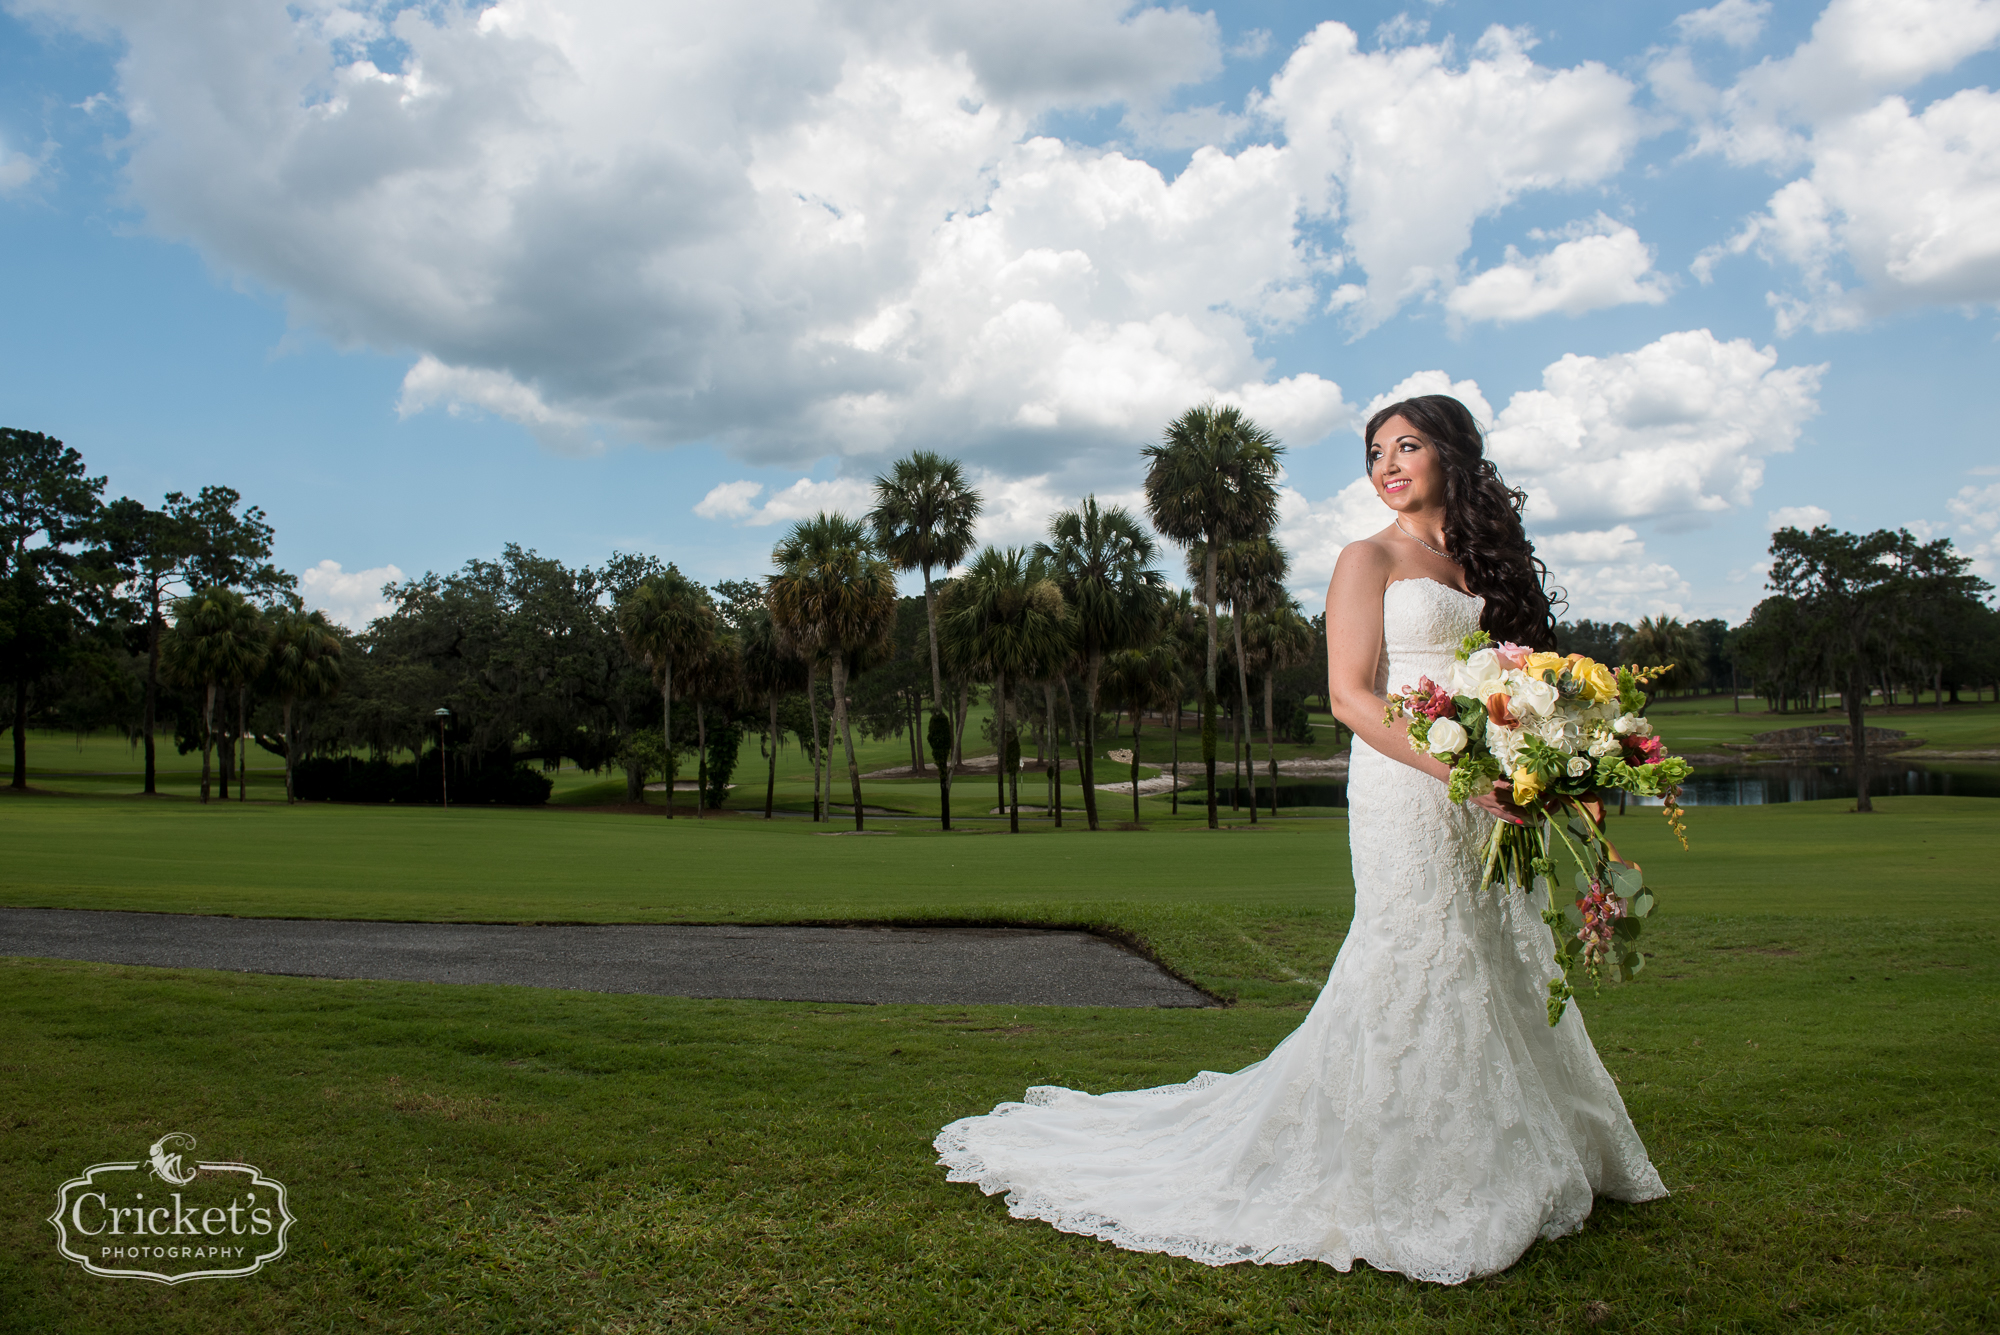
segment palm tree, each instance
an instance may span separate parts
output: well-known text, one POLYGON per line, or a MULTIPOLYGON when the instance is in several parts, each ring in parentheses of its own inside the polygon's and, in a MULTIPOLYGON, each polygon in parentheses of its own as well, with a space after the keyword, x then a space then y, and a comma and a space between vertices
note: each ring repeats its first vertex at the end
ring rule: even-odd
MULTIPOLYGON (((1149 513, 1155 530, 1181 546, 1204 542, 1211 553, 1230 544, 1269 533, 1276 521, 1278 457, 1283 446, 1234 406, 1217 406, 1212 402, 1189 409, 1167 426, 1163 441, 1142 451, 1149 462, 1145 485, 1149 513)), ((1218 827, 1215 780, 1216 749, 1215 726, 1217 666, 1216 563, 1209 560, 1200 587, 1208 628, 1203 701, 1203 757, 1208 779, 1208 827, 1218 827)))
POLYGON ((177 685, 203 691, 203 760, 200 796, 204 804, 210 798, 214 735, 214 709, 218 690, 249 678, 258 670, 268 649, 259 611, 240 594, 223 587, 209 587, 174 602, 174 625, 162 644, 162 668, 177 685))
MULTIPOLYGON (((931 451, 918 450, 893 465, 888 475, 875 478, 875 505, 866 516, 879 550, 899 572, 915 569, 922 572, 931 666, 933 711, 951 712, 945 702, 938 636, 938 618, 932 571, 950 569, 962 562, 974 543, 972 526, 982 508, 982 497, 966 483, 960 463, 931 451)), ((951 774, 947 765, 941 778, 941 791, 948 809, 951 774)))
MULTIPOLYGON (((1222 586, 1231 609, 1231 625, 1239 685, 1239 708, 1236 744, 1239 748, 1248 741, 1250 710, 1244 631, 1249 616, 1276 604, 1286 596, 1281 582, 1288 572, 1288 556, 1273 537, 1262 535, 1233 542, 1222 548, 1213 564, 1209 562, 1206 544, 1198 542, 1189 546, 1188 563, 1190 577, 1198 581, 1212 569, 1222 586)), ((1251 822, 1257 823, 1258 811, 1253 752, 1248 771, 1251 822)))
POLYGON ((338 693, 342 685, 342 639, 321 612, 286 612, 272 619, 267 672, 272 686, 282 703, 283 736, 285 747, 285 790, 287 803, 294 801, 293 773, 297 749, 293 726, 295 705, 303 701, 325 700, 338 693))
POLYGON ((1173 647, 1159 640, 1146 648, 1125 650, 1111 657, 1107 664, 1107 683, 1113 695, 1130 711, 1132 720, 1132 744, 1130 769, 1133 824, 1140 822, 1139 790, 1140 752, 1144 710, 1163 706, 1168 695, 1174 696, 1174 704, 1177 708, 1179 685, 1173 647))
POLYGON ((1162 643, 1173 652, 1175 666, 1174 685, 1178 693, 1173 703, 1174 714, 1171 771, 1174 783, 1170 798, 1170 813, 1178 815, 1178 752, 1181 730, 1181 706, 1201 677, 1200 656, 1203 634, 1199 607, 1190 591, 1181 589, 1172 592, 1165 609, 1162 643))
POLYGON ((811 520, 800 521, 772 552, 777 573, 768 577, 768 602, 776 622, 809 654, 824 654, 831 667, 834 717, 846 754, 856 830, 863 829, 863 809, 859 775, 848 718, 847 691, 850 669, 858 670, 869 656, 879 651, 893 630, 897 594, 891 565, 876 552, 864 526, 842 515, 822 512, 811 520))
POLYGON ((1272 815, 1277 813, 1277 771, 1275 757, 1275 724, 1274 691, 1276 673, 1306 660, 1315 649, 1315 638, 1312 626, 1294 601, 1287 599, 1280 604, 1250 616, 1245 632, 1251 657, 1257 663, 1263 679, 1268 771, 1272 815))
MULTIPOLYGON (((232 667, 220 684, 227 691, 233 691, 237 698, 238 709, 235 728, 226 738, 225 754, 221 758, 222 799, 227 800, 228 779, 233 769, 236 782, 237 801, 247 801, 247 699, 252 684, 265 669, 270 650, 270 629, 259 607, 246 602, 239 630, 248 647, 247 655, 232 667)), ((225 694, 224 716, 226 729, 227 710, 225 694)))
POLYGON ((1056 687, 1063 673, 1058 671, 1043 677, 1041 681, 1044 699, 1044 725, 1049 757, 1044 764, 1045 787, 1047 791, 1048 809, 1056 829, 1063 826, 1061 779, 1063 759, 1059 738, 1055 700, 1056 687))
POLYGON ((1679 687, 1697 684, 1698 663, 1702 655, 1699 633, 1673 616, 1663 613, 1656 617, 1642 617, 1627 643, 1627 652, 1646 665, 1674 664, 1674 669, 1656 680, 1657 686, 1679 687))
POLYGON ((672 738, 671 711, 676 664, 684 665, 705 651, 716 634, 716 617, 707 591, 670 564, 665 571, 635 585, 616 607, 614 619, 627 651, 648 664, 662 693, 664 717, 662 738, 666 756, 667 816, 673 816, 677 759, 672 738))
POLYGON ((984 671, 975 621, 957 614, 968 592, 962 578, 942 582, 937 591, 940 659, 944 677, 953 692, 946 709, 945 742, 950 749, 941 769, 941 793, 944 828, 950 828, 950 788, 945 778, 963 763, 964 732, 972 697, 972 684, 984 671))
MULTIPOLYGON (((1021 665, 1018 674, 1019 682, 1030 691, 1039 687, 1043 698, 1046 752, 1044 761, 1045 784, 1049 787, 1048 808, 1055 825, 1061 827, 1060 790, 1061 749, 1057 742, 1054 701, 1056 687, 1077 660, 1074 638, 1075 617, 1066 615, 1062 620, 1059 636, 1042 645, 1042 652, 1021 665)), ((1049 577, 1049 566, 1038 553, 1033 559, 1043 578, 1049 577)))
MULTIPOLYGON (((958 581, 945 621, 952 623, 947 637, 975 646, 978 661, 994 682, 995 728, 1003 772, 1007 767, 1009 728, 1007 692, 1010 676, 1017 679, 1062 656, 1066 647, 1068 610, 1062 593, 1046 565, 1023 548, 1001 549, 989 546, 975 556, 958 581)), ((1010 809, 1010 831, 1019 832, 1018 789, 1010 809)))
MULTIPOLYGON (((816 823, 830 819, 830 758, 831 740, 829 734, 823 734, 820 727, 819 696, 820 672, 825 660, 824 653, 807 653, 806 657, 809 722, 812 734, 810 748, 813 766, 812 821, 816 823)), ((828 722, 831 730, 832 719, 830 714, 828 722)), ((793 638, 788 631, 787 639, 793 638)))
POLYGON ((777 626, 767 607, 758 609, 746 622, 742 633, 742 672, 745 691, 764 702, 769 717, 764 745, 768 760, 765 820, 774 818, 775 777, 780 735, 777 707, 782 696, 806 688, 806 667, 777 626))
POLYGON ((1073 616, 1076 650, 1082 662, 1086 706, 1081 780, 1089 829, 1099 829, 1094 776, 1095 721, 1099 708, 1099 680, 1106 655, 1146 645, 1157 636, 1167 588, 1160 573, 1150 568, 1158 547, 1135 518, 1122 507, 1101 508, 1094 496, 1086 496, 1078 509, 1059 512, 1049 523, 1049 541, 1037 544, 1036 551, 1058 583, 1073 616))

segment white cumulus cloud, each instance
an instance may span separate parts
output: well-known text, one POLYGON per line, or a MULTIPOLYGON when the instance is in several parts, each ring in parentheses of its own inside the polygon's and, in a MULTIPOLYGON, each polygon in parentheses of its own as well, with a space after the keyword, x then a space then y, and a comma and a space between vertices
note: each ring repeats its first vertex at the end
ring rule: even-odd
POLYGON ((710 519, 742 519, 752 512, 754 499, 764 490, 763 484, 750 480, 741 480, 716 485, 692 509, 697 516, 710 519))
POLYGON ((1230 134, 1242 116, 1162 112, 1167 94, 1221 69, 1221 38, 1211 15, 1127 0, 723 6, 607 0, 383 7, 361 0, 276 8, 257 0, 22 0, 27 7, 120 43, 118 98, 133 124, 125 161, 132 192, 157 232, 193 243, 222 270, 283 292, 296 319, 344 343, 417 351, 400 407, 478 409, 519 421, 553 449, 587 449, 599 431, 662 444, 713 439, 753 462, 801 464, 826 454, 869 455, 950 436, 967 457, 1031 472, 1152 435, 1168 416, 1204 396, 1270 403, 1293 439, 1321 436, 1345 420, 1338 388, 1308 373, 1273 384, 1255 339, 1316 309, 1315 282, 1334 262, 1298 236, 1299 191, 1283 146, 1203 147, 1175 178, 1124 154, 1035 136, 1036 118, 1054 107, 1120 106, 1181 140, 1230 134))
POLYGON ((426 354, 405 375, 398 404, 399 414, 406 417, 442 403, 452 415, 483 410, 508 419, 526 428, 546 447, 561 453, 586 454, 601 448, 590 436, 589 421, 579 413, 550 407, 535 390, 500 370, 448 366, 426 354))
POLYGON ((40 172, 46 153, 40 157, 32 157, 8 148, 4 142, 0 142, 0 194, 9 193, 28 185, 40 172))
POLYGON ((1765 456, 1788 451, 1817 408, 1817 388, 1824 366, 1779 367, 1776 351, 1740 339, 1724 342, 1702 329, 1671 333, 1634 352, 1604 357, 1568 355, 1544 369, 1542 388, 1515 393, 1495 421, 1489 439, 1492 456, 1512 483, 1530 488, 1530 522, 1550 531, 1599 528, 1636 518, 1686 522, 1704 514, 1746 505, 1762 480, 1765 456))
POLYGON ((1697 259, 1696 275, 1706 280, 1722 255, 1755 248, 1798 267, 1804 291, 1773 295, 1783 332, 1805 324, 1821 330, 1852 327, 1875 315, 1920 304, 2000 303, 2000 110, 2000 94, 1971 88, 1933 102, 1919 114, 1894 95, 1815 134, 1811 174, 1786 184, 1735 236, 1697 259))
POLYGON ((1449 44, 1411 45, 1364 53, 1353 30, 1329 21, 1304 39, 1256 106, 1282 125, 1303 186, 1316 209, 1343 217, 1345 244, 1366 275, 1365 301, 1354 304, 1363 326, 1379 323, 1405 301, 1452 285, 1474 223, 1532 191, 1575 188, 1601 181, 1621 168, 1645 128, 1631 103, 1634 88, 1627 80, 1594 61, 1557 71, 1533 63, 1524 35, 1497 26, 1488 30, 1462 68, 1454 65, 1449 44))
POLYGON ((1767 526, 1774 533, 1783 528, 1792 527, 1807 531, 1830 523, 1832 518, 1831 512, 1822 507, 1811 505, 1781 507, 1771 511, 1767 516, 1767 526))
POLYGON ((1606 530, 1578 531, 1536 535, 1537 553, 1549 567, 1553 584, 1560 589, 1567 605, 1558 611, 1562 619, 1624 619, 1660 613, 1684 615, 1692 588, 1673 566, 1651 559, 1635 528, 1622 524, 1606 530))
POLYGON ((753 480, 735 481, 714 486, 692 510, 702 518, 731 520, 750 527, 794 522, 824 512, 844 514, 853 519, 860 519, 873 504, 873 488, 868 482, 844 477, 824 481, 802 478, 756 503, 766 488, 753 480))
POLYGON ((1513 323, 1558 311, 1572 316, 1629 303, 1660 304, 1669 296, 1669 282, 1653 270, 1653 253, 1631 226, 1614 222, 1601 213, 1566 230, 1560 243, 1541 255, 1525 256, 1509 245, 1504 263, 1477 274, 1450 293, 1445 302, 1447 310, 1464 322, 1513 323))
POLYGON ((1920 305, 2000 303, 2000 98, 1987 88, 1961 89, 1918 108, 1903 93, 2000 41, 2000 0, 1832 0, 1805 41, 1787 58, 1760 62, 1724 91, 1705 87, 1680 53, 1662 58, 1652 76, 1664 99, 1698 120, 1698 149, 1724 153, 1732 162, 1806 171, 1783 185, 1732 237, 1700 254, 1692 270, 1705 283, 1726 258, 1751 251, 1798 270, 1799 286, 1770 294, 1781 332, 1851 328, 1879 315, 1920 305))
POLYGON ((403 581, 403 573, 394 563, 357 571, 346 571, 340 562, 326 559, 303 571, 299 578, 299 594, 307 606, 324 612, 329 619, 354 630, 364 629, 370 621, 392 612, 393 605, 382 597, 383 586, 403 581))
POLYGON ((1990 581, 2000 580, 2000 482, 1981 487, 1967 486, 1948 502, 1948 508, 1959 530, 1959 547, 1973 558, 1972 571, 1990 581))
MULTIPOLYGON (((885 453, 948 439, 969 464, 1012 476, 1077 475, 1080 460, 1118 458, 1201 398, 1243 403, 1296 446, 1352 423, 1338 384, 1310 371, 1279 377, 1259 343, 1336 308, 1364 328, 1409 299, 1450 292, 1473 224, 1533 192, 1595 186, 1619 170, 1645 130, 1629 80, 1599 64, 1539 66, 1526 33, 1493 27, 1463 56, 1447 38, 1366 52, 1346 25, 1322 23, 1291 54, 1267 91, 1238 108, 1175 101, 1225 65, 1217 20, 1183 5, 1081 0, 693 4, 691 0, 451 0, 389 7, 372 0, 10 0, 16 8, 115 43, 128 189, 154 232, 196 246, 221 273, 282 293, 294 320, 341 343, 411 354, 400 409, 482 411, 518 422, 553 450, 589 451, 599 439, 716 443, 748 463, 799 467, 834 454, 862 473, 885 453), (1063 108, 1117 111, 1128 142, 1193 149, 1173 175, 1122 151, 1041 135, 1042 117, 1063 108)), ((1589 303, 1561 245, 1554 275, 1556 310, 1589 303)))
POLYGON ((1675 27, 1683 38, 1689 41, 1712 39, 1737 47, 1745 47, 1760 34, 1771 10, 1770 0, 1721 0, 1717 5, 1681 14, 1675 20, 1675 27))

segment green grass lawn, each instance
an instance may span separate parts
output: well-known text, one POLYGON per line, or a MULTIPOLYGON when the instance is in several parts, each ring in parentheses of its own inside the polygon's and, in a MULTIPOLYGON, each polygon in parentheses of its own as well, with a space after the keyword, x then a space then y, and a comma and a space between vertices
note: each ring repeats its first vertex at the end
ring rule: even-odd
MULTIPOLYGON (((1734 711, 1729 700, 1720 696, 1655 700, 1647 713, 1670 748, 1687 753, 1715 750, 1720 744, 1746 742, 1762 732, 1817 725, 1844 725, 1847 717, 1838 710, 1781 714, 1764 711, 1761 701, 1743 700, 1741 712, 1734 711)), ((2000 749, 2000 706, 1993 703, 1950 705, 1939 711, 1928 703, 1913 705, 1906 700, 1893 708, 1871 708, 1867 713, 1868 726, 1895 729, 1926 740, 1927 746, 1902 754, 1921 760, 1927 750, 2000 749)))
MULTIPOLYGON (((30 784, 45 791, 114 797, 139 792, 143 763, 140 751, 121 737, 39 731, 30 733, 30 784)), ((1739 713, 1721 696, 1658 700, 1650 713, 1671 747, 1685 753, 1711 751, 1774 729, 1844 721, 1837 713, 1772 715, 1748 699, 1739 713)), ((1927 739, 1927 746, 1901 755, 1922 761, 1933 750, 2000 749, 2000 704, 1968 704, 1940 710, 1904 703, 1891 710, 1871 710, 1870 721, 1927 739)), ((623 775, 585 771, 567 763, 553 772, 552 806, 612 806, 626 802, 623 775)), ((935 775, 921 780, 864 780, 864 804, 899 814, 935 819, 941 809, 935 775)), ((779 751, 775 809, 795 816, 812 810, 811 762, 794 740, 779 751)), ((724 809, 762 812, 768 771, 755 737, 746 737, 724 809)), ((158 750, 159 790, 165 796, 190 799, 198 794, 200 753, 182 756, 165 742, 158 750)), ((1312 746, 1252 744, 1260 788, 1265 761, 1335 756, 1331 717, 1314 715, 1318 739, 1312 746)), ((996 785, 991 774, 961 776, 954 788, 954 815, 978 825, 996 803, 996 785)), ((857 763, 863 774, 909 765, 909 747, 905 738, 870 739, 856 734, 857 763)), ((249 802, 282 800, 282 763, 254 745, 250 754, 249 802)), ((1156 724, 1140 730, 1141 778, 1163 772, 1172 760, 1173 733, 1156 724)), ((1199 737, 1190 729, 1180 738, 1179 759, 1184 780, 1200 779, 1199 737)), ((968 757, 990 756, 982 731, 991 710, 979 705, 970 717, 968 757)), ((1175 803, 1164 794, 1141 798, 1142 821, 1168 821, 1175 803)), ((1100 806, 1106 820, 1130 820, 1130 797, 1105 791, 1100 806)), ((1045 782, 1040 775, 1025 775, 1020 786, 1023 805, 1046 802, 1045 782)), ((1100 752, 1132 747, 1129 724, 1100 738, 1100 752)), ((837 756, 831 791, 834 801, 848 801, 844 754, 837 756)), ((1083 793, 1073 770, 1064 772, 1064 807, 1081 807, 1083 793)), ((1130 771, 1099 756, 1099 782, 1123 781, 1130 771)), ((1231 773, 1232 753, 1225 730, 1218 773, 1231 773)), ((1183 816, 1199 809, 1200 796, 1183 792, 1179 805, 1183 816)), ((650 792, 647 804, 662 805, 666 795, 650 792)), ((682 793, 680 803, 691 808, 692 796, 682 793)), ((1303 808, 1287 814, 1326 814, 1303 808)))
POLYGON ((27 795, 0 801, 0 904, 486 921, 1002 920, 1093 923, 1135 934, 1184 976, 1250 1004, 1197 1012, 771 1004, 280 978, 27 961, 0 964, 10 1040, 0 1062, 0 1331, 1300 1330, 1980 1330, 2000 1324, 2000 1036, 1991 802, 1891 797, 1872 818, 1833 802, 1695 811, 1687 854, 1651 812, 1614 819, 1612 833, 1660 892, 1641 978, 1581 1001, 1595 1037, 1674 1196, 1646 1206, 1602 1205, 1583 1234, 1537 1246, 1507 1274, 1450 1290, 1312 1266, 1218 1269, 1130 1253, 1007 1218, 1002 1204, 941 1180, 927 1145, 938 1126, 1045 1082, 1099 1090, 1158 1083, 1253 1062, 1298 1022, 1352 912, 1344 821, 1289 822, 1250 830, 951 834, 899 827, 892 837, 832 837, 804 822, 678 821, 583 812, 195 805, 27 795), (56 1187, 85 1164, 132 1155, 168 1129, 195 1134, 201 1158, 244 1158, 287 1183, 299 1221, 289 1254, 255 1277, 169 1288, 92 1277, 56 1256, 46 1215, 56 1187))
MULTIPOLYGON (((143 753, 120 736, 32 731, 29 748, 29 783, 39 791, 91 796, 134 796, 142 790, 143 753)), ((567 762, 552 772, 551 805, 577 807, 625 805, 627 791, 622 773, 586 771, 567 762)), ((864 779, 864 805, 896 813, 935 819, 942 809, 934 769, 925 778, 910 780, 864 779)), ((791 816, 812 810, 812 763, 793 738, 779 751, 774 808, 791 816)), ((755 736, 745 737, 724 810, 762 813, 769 769, 755 736)), ((168 742, 157 750, 157 787, 163 797, 191 800, 199 795, 200 753, 180 756, 168 742)), ((980 825, 997 801, 993 774, 960 775, 954 787, 954 814, 980 825)), ((862 773, 907 768, 910 757, 906 738, 871 739, 856 733, 857 764, 862 773)), ((279 759, 253 745, 246 804, 283 801, 283 767, 279 759)), ((1142 730, 1141 779, 1160 774, 1171 753, 1171 735, 1156 727, 1142 730)), ((982 705, 971 712, 968 734, 983 739, 966 753, 975 759, 993 754, 980 731, 991 711, 982 705)), ((1023 776, 1019 794, 1024 807, 1046 802, 1045 779, 1037 774, 1023 776)), ((830 798, 844 806, 849 800, 844 753, 837 748, 830 798)), ((1191 731, 1182 738, 1182 775, 1199 775, 1198 738, 1191 731)), ((1131 819, 1130 798, 1101 793, 1107 820, 1131 819)), ((1080 809, 1084 798, 1074 769, 1063 774, 1063 807, 1080 809)), ((1100 783, 1129 780, 1129 768, 1099 757, 1097 777, 1100 783)), ((1172 803, 1164 797, 1141 797, 1146 819, 1167 819, 1172 803)), ((1279 746, 1278 757, 1333 754, 1329 742, 1310 747, 1279 746)), ((1100 751, 1131 747, 1128 730, 1104 737, 1100 751)), ((646 805, 665 805, 666 794, 654 791, 643 796, 646 805)), ((682 781, 693 780, 692 756, 683 756, 682 781)), ((681 792, 678 807, 692 812, 692 794, 681 792)), ((1222 771, 1229 769, 1229 748, 1223 746, 1222 771)), ((231 802, 241 800, 232 786, 231 802)))

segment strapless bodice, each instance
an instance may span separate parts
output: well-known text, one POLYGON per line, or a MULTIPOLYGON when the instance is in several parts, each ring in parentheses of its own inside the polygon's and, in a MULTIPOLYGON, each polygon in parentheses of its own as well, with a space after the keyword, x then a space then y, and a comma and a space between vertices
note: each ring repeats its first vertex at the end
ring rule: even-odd
POLYGON ((1442 682, 1455 659, 1456 651, 1464 636, 1478 629, 1485 600, 1426 577, 1394 581, 1385 588, 1383 607, 1383 651, 1377 670, 1376 690, 1385 694, 1414 685, 1421 675, 1442 682))

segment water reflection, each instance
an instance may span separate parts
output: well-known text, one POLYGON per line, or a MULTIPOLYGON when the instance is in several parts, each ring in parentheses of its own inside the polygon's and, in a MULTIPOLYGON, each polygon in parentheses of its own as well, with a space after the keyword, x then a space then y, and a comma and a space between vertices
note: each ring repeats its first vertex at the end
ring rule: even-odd
MULTIPOLYGON (((1759 805, 1855 797, 1857 791, 1850 767, 1839 765, 1748 765, 1696 769, 1682 792, 1682 802, 1689 806, 1759 805)), ((1870 796, 1939 795, 2000 798, 2000 766, 1959 766, 1944 770, 1902 763, 1871 769, 1870 796)), ((1347 807, 1346 783, 1330 781, 1279 785, 1276 796, 1280 807, 1347 807)), ((1249 804, 1249 789, 1234 788, 1234 800, 1243 807, 1249 804)), ((1271 798, 1269 788, 1259 785, 1260 806, 1268 810, 1271 798)), ((1202 798, 1202 789, 1183 790, 1182 803, 1202 798)), ((1220 800, 1227 804, 1233 796, 1230 786, 1219 788, 1220 800)), ((1639 805, 1659 806, 1660 799, 1628 799, 1639 805)))
MULTIPOLYGON (((1761 765, 1695 770, 1682 792, 1682 802, 1690 806, 1756 805, 1855 797, 1858 789, 1851 767, 1840 765, 1761 765)), ((1880 768, 1871 765, 1869 792, 1872 797, 1907 795, 2000 797, 2000 768, 1941 770, 1895 762, 1880 768)), ((1645 805, 1660 806, 1660 799, 1631 799, 1645 805)))

